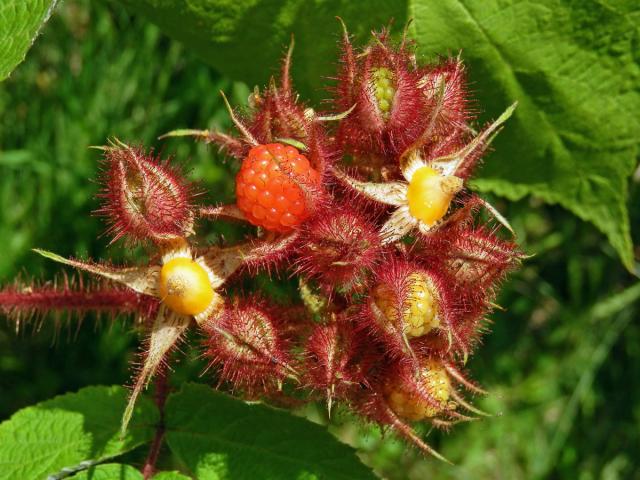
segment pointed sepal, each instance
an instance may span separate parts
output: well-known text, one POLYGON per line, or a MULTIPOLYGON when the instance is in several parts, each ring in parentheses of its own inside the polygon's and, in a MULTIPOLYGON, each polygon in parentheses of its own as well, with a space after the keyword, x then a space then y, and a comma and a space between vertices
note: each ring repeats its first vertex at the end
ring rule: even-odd
POLYGON ((73 267, 81 271, 87 272, 100 277, 108 279, 126 286, 137 292, 152 296, 158 296, 158 291, 157 287, 160 270, 160 266, 128 267, 117 267, 99 263, 68 259, 52 252, 41 249, 33 249, 33 251, 48 259, 73 267))

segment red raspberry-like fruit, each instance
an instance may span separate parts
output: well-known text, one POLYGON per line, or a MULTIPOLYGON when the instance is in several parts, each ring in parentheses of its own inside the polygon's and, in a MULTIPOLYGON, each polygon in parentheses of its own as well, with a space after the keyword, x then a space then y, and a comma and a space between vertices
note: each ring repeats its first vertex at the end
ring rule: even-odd
POLYGON ((238 207, 252 224, 275 232, 287 232, 307 218, 310 212, 305 197, 305 187, 316 188, 319 184, 320 174, 312 168, 307 158, 299 152, 296 148, 277 143, 255 146, 243 161, 240 171, 236 177, 236 194, 238 207))

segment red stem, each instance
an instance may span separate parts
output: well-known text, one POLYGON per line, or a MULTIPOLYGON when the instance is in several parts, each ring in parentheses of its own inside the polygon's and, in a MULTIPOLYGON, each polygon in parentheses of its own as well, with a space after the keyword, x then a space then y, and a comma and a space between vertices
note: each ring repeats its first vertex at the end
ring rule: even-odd
POLYGON ((150 480, 156 472, 156 464, 163 444, 165 432, 165 415, 164 408, 169 391, 168 380, 168 367, 163 362, 159 368, 155 380, 155 393, 154 400, 160 412, 160 418, 156 428, 155 435, 142 470, 144 480, 150 480))

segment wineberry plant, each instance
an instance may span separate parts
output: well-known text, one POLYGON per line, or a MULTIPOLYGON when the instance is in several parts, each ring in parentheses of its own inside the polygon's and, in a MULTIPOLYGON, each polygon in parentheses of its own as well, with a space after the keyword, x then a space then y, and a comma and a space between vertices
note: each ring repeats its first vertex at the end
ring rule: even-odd
POLYGON ((251 94, 246 112, 227 106, 237 134, 208 130, 175 130, 166 136, 189 137, 216 145, 239 162, 235 204, 200 205, 197 190, 171 159, 162 159, 146 147, 113 140, 99 149, 103 153, 99 215, 106 219, 112 240, 147 247, 150 259, 146 265, 116 266, 106 260, 90 261, 64 258, 52 252, 35 249, 39 254, 83 272, 51 284, 21 281, 0 291, 0 309, 19 326, 51 313, 133 315, 146 334, 127 406, 122 413, 121 434, 125 434, 140 394, 155 376, 167 381, 169 355, 180 346, 189 328, 200 332, 202 353, 210 362, 206 374, 216 388, 241 398, 288 407, 323 401, 329 412, 340 403, 367 420, 389 428, 425 453, 446 461, 412 428, 414 422, 426 422, 443 429, 483 414, 468 397, 485 393, 464 371, 483 335, 502 279, 523 260, 506 219, 488 202, 467 189, 467 180, 473 175, 492 140, 516 107, 512 105, 490 125, 475 125, 478 107, 469 97, 465 69, 460 58, 448 58, 434 64, 422 64, 406 37, 395 43, 384 29, 360 50, 353 47, 345 27, 337 75, 331 84, 331 102, 324 112, 301 103, 290 78, 293 42, 283 61, 280 78, 251 94), (246 276, 275 271, 289 272, 299 287, 299 301, 282 305, 258 290, 231 294, 227 286, 246 276), (197 225, 206 221, 248 222, 256 233, 241 243, 203 246, 195 241, 197 225))

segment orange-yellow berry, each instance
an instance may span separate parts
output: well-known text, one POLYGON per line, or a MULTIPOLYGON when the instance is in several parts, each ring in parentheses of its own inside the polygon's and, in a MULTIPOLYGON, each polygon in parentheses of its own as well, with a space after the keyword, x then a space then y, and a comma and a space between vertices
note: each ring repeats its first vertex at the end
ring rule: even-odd
POLYGON ((204 268, 199 264, 191 259, 178 257, 170 260, 164 264, 160 272, 159 291, 162 302, 175 312, 186 315, 196 315, 205 311, 212 301, 215 294, 208 275, 204 268))
POLYGON ((304 189, 311 187, 319 187, 320 175, 310 164, 309 160, 294 147, 277 143, 255 146, 243 161, 241 168, 236 178, 236 194, 238 207, 252 224, 276 232, 287 232, 303 222, 310 214, 304 189))
POLYGON ((444 217, 448 210, 451 202, 456 193, 460 191, 462 187, 462 179, 454 176, 444 176, 434 169, 428 166, 424 166, 415 171, 408 186, 407 199, 410 213, 415 218, 421 221, 429 227, 431 227, 444 217))
POLYGON ((434 360, 429 360, 423 366, 417 380, 420 385, 428 395, 431 402, 414 392, 407 391, 397 379, 393 379, 385 385, 384 392, 388 405, 398 416, 411 421, 417 421, 436 416, 449 406, 449 400, 451 392, 451 384, 445 368, 442 364, 434 360))
POLYGON ((402 311, 401 319, 403 331, 407 337, 411 338, 425 335, 440 325, 438 296, 436 288, 432 281, 423 273, 416 272, 409 275, 407 279, 409 292, 407 299, 400 305, 396 295, 389 285, 383 284, 378 285, 373 292, 373 297, 375 304, 389 322, 398 322, 398 311, 402 311))

